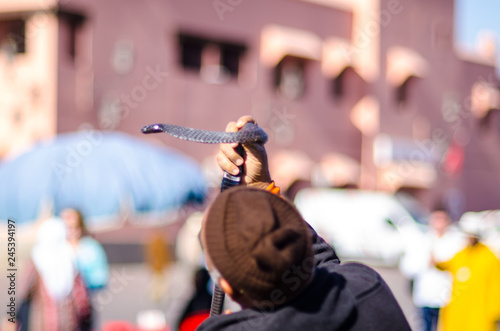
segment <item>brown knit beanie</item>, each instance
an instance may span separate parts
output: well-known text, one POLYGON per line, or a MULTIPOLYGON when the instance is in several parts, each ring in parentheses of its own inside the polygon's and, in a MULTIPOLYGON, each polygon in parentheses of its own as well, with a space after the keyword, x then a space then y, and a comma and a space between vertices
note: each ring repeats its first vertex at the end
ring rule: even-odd
POLYGON ((260 189, 244 187, 235 187, 225 191, 218 196, 209 209, 205 222, 206 250, 213 264, 236 292, 244 292, 258 303, 271 301, 276 304, 282 304, 291 300, 306 287, 313 271, 313 262, 311 240, 307 224, 293 205, 279 196, 260 189))

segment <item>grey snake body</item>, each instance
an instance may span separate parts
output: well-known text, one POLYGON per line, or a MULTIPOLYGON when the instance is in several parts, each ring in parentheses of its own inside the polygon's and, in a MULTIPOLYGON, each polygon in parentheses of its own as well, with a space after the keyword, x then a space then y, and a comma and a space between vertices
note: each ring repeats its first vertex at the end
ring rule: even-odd
POLYGON ((167 133, 177 138, 196 142, 213 144, 218 143, 239 143, 243 144, 254 143, 266 143, 268 138, 266 132, 254 123, 247 123, 237 132, 225 132, 211 131, 196 129, 169 124, 154 124, 143 127, 142 132, 146 134, 152 133, 163 132, 167 133))
MULTIPOLYGON (((152 133, 165 132, 177 138, 197 142, 213 144, 216 143, 239 143, 238 147, 236 147, 236 151, 243 157, 244 151, 240 144, 259 143, 264 144, 268 140, 267 133, 254 123, 247 123, 237 132, 226 132, 208 131, 168 124, 154 124, 143 127, 142 132, 146 134, 152 133)), ((225 294, 218 284, 215 284, 210 312, 210 316, 220 315, 222 313, 225 294)), ((240 168, 240 173, 236 177, 225 172, 222 180, 221 191, 240 184, 242 173, 243 175, 243 164, 240 168)))

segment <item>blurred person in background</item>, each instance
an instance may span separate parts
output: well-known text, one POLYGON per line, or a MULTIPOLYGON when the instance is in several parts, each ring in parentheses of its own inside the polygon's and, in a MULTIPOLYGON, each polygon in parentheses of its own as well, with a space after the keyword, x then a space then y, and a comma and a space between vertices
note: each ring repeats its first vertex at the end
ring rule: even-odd
POLYGON ((206 268, 199 268, 194 275, 194 281, 195 291, 191 298, 188 302, 180 318, 179 317, 178 327, 179 331, 195 330, 198 325, 205 319, 209 317, 212 298, 212 294, 209 292, 210 276, 206 268))
MULTIPOLYGON (((328 245, 304 220, 293 204, 281 196, 269 173, 264 146, 256 144, 244 145, 245 157, 240 157, 235 150, 236 144, 222 144, 216 159, 222 169, 230 174, 238 171, 237 165, 243 164, 245 169, 242 179, 242 185, 228 189, 218 195, 214 202, 209 206, 202 224, 201 239, 210 276, 230 297, 241 305, 242 311, 209 317, 196 330, 369 330, 401 331, 410 330, 408 322, 388 286, 378 273, 369 267, 358 263, 341 264, 332 246, 328 245)), ((242 128, 246 122, 255 122, 252 118, 246 116, 228 124, 226 131, 235 132, 242 128)))
POLYGON ((176 261, 190 269, 193 272, 204 264, 202 248, 199 239, 199 235, 203 216, 203 212, 193 212, 187 219, 178 232, 176 238, 175 247, 176 261))
POLYGON ((62 211, 60 215, 66 224, 67 234, 67 240, 73 251, 76 264, 78 270, 81 274, 87 288, 91 291, 99 290, 105 287, 108 281, 109 275, 109 267, 107 257, 102 245, 89 234, 85 226, 84 220, 80 211, 72 208, 67 208, 62 211))
POLYGON ((161 234, 152 234, 146 244, 146 248, 145 252, 148 265, 152 273, 152 280, 150 284, 150 293, 154 302, 158 304, 164 296, 168 287, 168 276, 167 269, 172 263, 171 251, 170 246, 161 234))
POLYGON ((428 232, 424 234, 423 238, 407 249, 400 262, 399 267, 403 275, 412 280, 412 297, 414 304, 419 310, 421 320, 422 330, 427 331, 433 331, 437 330, 439 312, 440 308, 445 306, 450 300, 452 284, 452 278, 450 272, 438 270, 432 262, 432 256, 439 261, 448 261, 466 245, 465 238, 461 232, 452 224, 448 212, 443 208, 437 208, 430 214, 428 232))
MULTIPOLYGON (((107 285, 109 277, 109 266, 106 254, 101 244, 96 240, 90 236, 85 226, 84 219, 80 211, 73 208, 67 208, 61 211, 60 215, 66 226, 66 238, 70 247, 75 265, 91 297, 99 290, 104 288, 107 285)), ((96 314, 95 309, 91 309, 93 318, 88 320, 88 328, 96 327, 96 314)))
POLYGON ((441 309, 438 329, 442 331, 454 331, 458 330, 469 331, 494 331, 500 319, 500 262, 491 250, 481 242, 482 228, 481 220, 477 218, 462 218, 459 222, 460 229, 468 236, 467 246, 447 262, 436 262, 436 268, 452 273, 453 279, 452 293, 450 303, 441 309))
POLYGON ((88 322, 91 318, 91 314, 89 297, 83 281, 75 267, 71 248, 66 240, 66 231, 64 223, 59 219, 54 219, 44 221, 37 232, 37 241, 32 250, 31 256, 27 269, 27 282, 23 293, 20 297, 22 303, 18 313, 18 325, 20 331, 89 331, 88 322))

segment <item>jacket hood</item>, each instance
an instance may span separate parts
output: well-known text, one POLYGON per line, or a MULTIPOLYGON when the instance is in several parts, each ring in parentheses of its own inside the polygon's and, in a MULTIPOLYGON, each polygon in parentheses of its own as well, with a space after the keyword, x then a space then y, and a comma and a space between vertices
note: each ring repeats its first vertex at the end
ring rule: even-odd
POLYGON ((313 280, 303 293, 288 304, 283 306, 275 306, 270 300, 258 309, 247 309, 227 315, 211 317, 200 326, 197 330, 326 330, 334 330, 345 329, 349 325, 353 324, 356 317, 356 297, 347 286, 346 278, 341 274, 336 272, 329 272, 324 268, 317 268, 313 280))
POLYGON ((410 327, 400 307, 388 286, 378 273, 369 267, 358 263, 348 263, 344 264, 331 264, 316 268, 314 279, 305 290, 292 301, 283 306, 273 306, 272 302, 261 309, 247 309, 231 314, 212 317, 205 321, 197 330, 200 331, 207 330, 298 330, 317 331, 333 330, 392 331, 411 331, 410 327))

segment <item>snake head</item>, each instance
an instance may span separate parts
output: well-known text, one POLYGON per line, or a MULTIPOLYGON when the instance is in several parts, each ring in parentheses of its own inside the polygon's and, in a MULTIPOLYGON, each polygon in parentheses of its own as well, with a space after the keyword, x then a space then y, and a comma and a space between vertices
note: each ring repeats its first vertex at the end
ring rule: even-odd
POLYGON ((148 125, 143 127, 141 130, 142 133, 146 134, 162 132, 164 131, 162 125, 160 124, 151 124, 153 125, 148 125))

